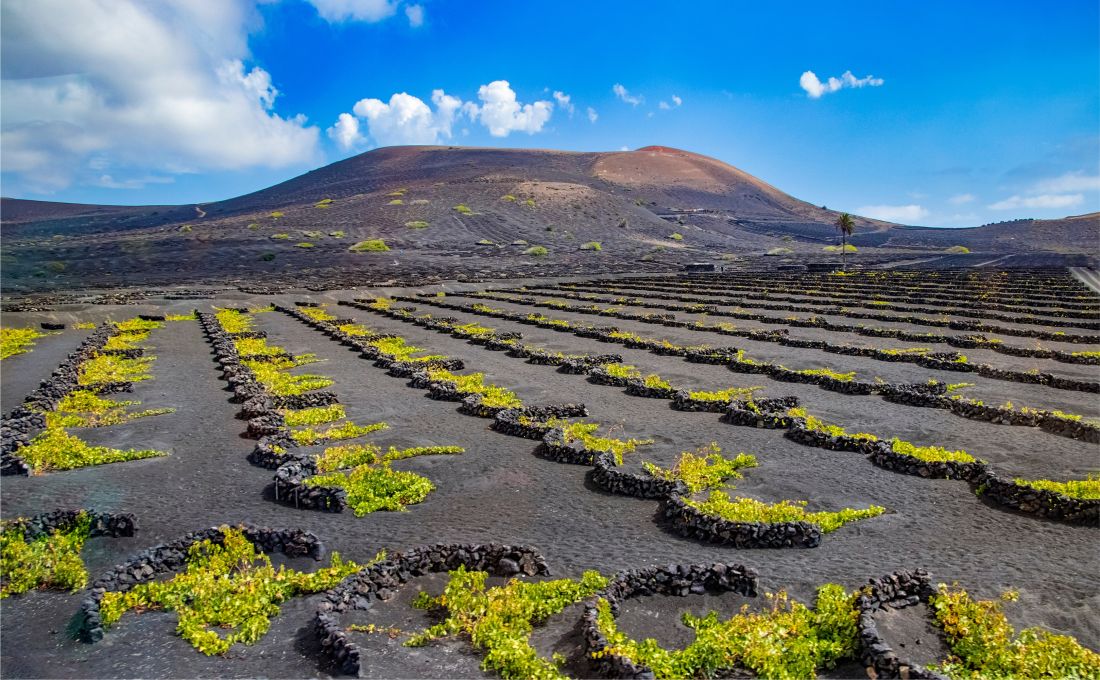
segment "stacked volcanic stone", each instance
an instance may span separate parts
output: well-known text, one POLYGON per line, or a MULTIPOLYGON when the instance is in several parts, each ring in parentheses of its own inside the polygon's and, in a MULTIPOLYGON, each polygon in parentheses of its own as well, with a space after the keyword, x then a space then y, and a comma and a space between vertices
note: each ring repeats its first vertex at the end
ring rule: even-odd
MULTIPOLYGON (((192 532, 177 540, 144 550, 126 562, 113 568, 91 585, 90 594, 82 603, 77 622, 80 636, 87 642, 97 642, 104 637, 104 629, 100 612, 100 602, 107 591, 125 592, 139 584, 155 580, 158 575, 177 572, 185 568, 189 549, 200 541, 209 540, 222 545, 225 537, 222 528, 216 527, 196 532, 192 532)), ((312 533, 294 529, 276 530, 250 525, 240 525, 245 537, 264 553, 280 552, 288 557, 308 556, 319 560, 323 555, 324 549, 318 537, 312 533)))
POLYGON ((730 401, 696 399, 691 397, 689 391, 680 389, 675 391, 672 398, 672 408, 682 411, 699 412, 724 413, 727 409, 729 405, 730 401))
POLYGON ((546 433, 550 431, 551 427, 545 424, 549 419, 561 419, 573 417, 583 417, 589 415, 588 411, 584 404, 557 404, 519 409, 505 409, 498 412, 491 427, 496 431, 513 436, 536 440, 542 440, 546 433), (528 419, 528 423, 520 423, 521 418, 528 419))
POLYGON ((620 387, 626 387, 637 380, 633 378, 621 377, 611 375, 604 366, 595 366, 589 373, 589 381, 595 383, 605 385, 620 387))
POLYGON ((485 571, 497 576, 549 575, 549 569, 543 557, 531 547, 494 544, 483 545, 467 544, 437 544, 399 552, 347 578, 335 588, 325 592, 315 615, 315 629, 324 654, 333 660, 342 673, 355 676, 359 674, 362 651, 351 638, 340 617, 344 612, 370 609, 376 601, 384 601, 393 597, 398 589, 410 580, 427 574, 450 571, 462 566, 470 570, 485 571))
POLYGON ((40 322, 40 328, 44 330, 51 331, 57 331, 65 329, 66 325, 67 324, 55 322, 40 322))
POLYGON ((723 418, 726 422, 736 425, 772 429, 789 429, 794 419, 790 416, 785 415, 787 410, 798 405, 799 401, 795 395, 781 398, 768 398, 749 401, 737 400, 731 401, 723 418))
POLYGON ((669 400, 673 399, 676 393, 675 388, 669 387, 651 387, 646 385, 643 379, 630 379, 626 385, 626 393, 630 395, 647 398, 664 399, 669 400))
POLYGON ((63 510, 59 509, 27 518, 19 518, 4 522, 5 529, 17 528, 21 530, 25 540, 30 541, 55 532, 71 529, 82 515, 90 518, 89 537, 132 537, 137 529, 136 518, 134 514, 102 513, 91 510, 63 510))
POLYGON ((584 442, 578 439, 571 442, 566 440, 564 428, 556 427, 546 432, 542 439, 542 443, 538 448, 539 454, 548 459, 563 463, 590 466, 594 465, 596 453, 585 446, 584 442))
POLYGON ((0 472, 3 476, 16 474, 29 475, 31 470, 29 465, 21 458, 13 453, 18 449, 29 444, 35 435, 46 427, 45 414, 33 412, 20 417, 4 419, 0 424, 0 472))
POLYGON ((737 348, 729 347, 719 348, 691 349, 684 356, 685 360, 692 363, 714 364, 721 365, 726 364, 737 359, 738 353, 737 348))
MULTIPOLYGON (((78 387, 80 365, 100 352, 108 339, 117 333, 117 328, 109 324, 103 324, 90 334, 66 359, 53 373, 25 398, 23 403, 0 421, 0 475, 30 474, 31 468, 17 454, 18 449, 28 445, 33 438, 46 427, 44 412, 54 410, 62 399, 78 387)), ((98 393, 127 391, 133 387, 129 382, 90 386, 98 393)))
POLYGON ((706 514, 686 503, 684 497, 677 495, 665 497, 662 513, 670 529, 686 537, 741 548, 814 548, 820 545, 823 533, 816 525, 803 521, 775 523, 737 522, 706 514))
POLYGON ((484 418, 493 418, 506 407, 493 407, 487 406, 483 403, 484 397, 480 394, 474 393, 463 396, 461 405, 458 410, 467 415, 484 418))
POLYGON ((714 563, 710 565, 675 565, 623 571, 616 575, 605 589, 586 602, 581 624, 585 653, 596 676, 614 678, 653 678, 652 670, 612 651, 610 643, 600 630, 598 623, 598 603, 601 598, 608 603, 614 616, 618 616, 623 602, 630 598, 654 595, 686 596, 713 593, 733 592, 748 597, 757 597, 757 572, 750 568, 735 564, 714 563))
POLYGON ((685 496, 689 494, 688 486, 681 480, 667 480, 647 474, 630 473, 618 469, 612 453, 602 452, 594 455, 594 468, 590 476, 593 483, 598 487, 611 493, 645 499, 662 499, 672 496, 685 496))
POLYGON ((982 478, 988 473, 988 465, 979 461, 967 463, 955 461, 927 461, 894 452, 891 444, 886 442, 875 442, 868 459, 877 466, 900 473, 934 479, 953 479, 973 482, 982 478))
POLYGON ((890 444, 876 440, 857 437, 849 435, 832 435, 819 430, 812 430, 806 427, 806 422, 804 418, 796 417, 791 419, 791 423, 788 430, 783 434, 786 438, 804 445, 836 451, 849 451, 866 455, 874 455, 883 449, 890 450, 890 444))
POLYGON ((243 333, 231 335, 224 330, 213 314, 196 312, 197 317, 207 339, 214 349, 216 360, 223 369, 223 379, 228 382, 234 394, 233 400, 243 405, 238 417, 248 420, 248 435, 259 439, 248 457, 249 463, 269 469, 275 469, 289 460, 296 459, 296 454, 286 451, 297 447, 279 409, 329 405, 337 402, 335 394, 322 392, 286 397, 274 397, 269 395, 255 379, 249 369, 242 364, 234 343, 234 337, 245 337, 243 333))
POLYGON ((934 593, 930 574, 922 568, 911 571, 900 570, 878 579, 871 579, 858 597, 856 604, 859 614, 860 658, 870 678, 907 678, 925 680, 946 680, 946 678, 917 664, 898 657, 896 652, 878 629, 874 617, 877 612, 889 609, 900 609, 927 602, 934 593))
POLYGON ((1018 484, 1011 480, 1002 478, 989 469, 984 469, 982 474, 971 480, 976 484, 979 495, 1018 511, 1052 520, 1095 527, 1100 527, 1100 500, 1090 500, 1074 498, 1062 494, 1018 484))
POLYGON ((299 508, 317 510, 327 512, 342 512, 347 506, 347 493, 345 489, 337 487, 311 486, 306 484, 306 480, 318 474, 318 470, 315 457, 298 455, 292 457, 276 469, 274 480, 275 501, 299 508))
POLYGON ((573 374, 587 374, 595 367, 610 363, 620 363, 622 360, 622 356, 617 354, 603 354, 601 355, 588 355, 566 359, 561 365, 562 372, 573 374))

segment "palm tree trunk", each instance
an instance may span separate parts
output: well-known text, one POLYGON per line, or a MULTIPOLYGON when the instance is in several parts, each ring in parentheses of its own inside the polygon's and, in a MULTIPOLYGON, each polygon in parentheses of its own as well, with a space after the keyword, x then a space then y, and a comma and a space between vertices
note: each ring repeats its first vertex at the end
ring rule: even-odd
POLYGON ((842 271, 846 271, 846 236, 842 231, 842 246, 841 250, 842 258, 842 271))

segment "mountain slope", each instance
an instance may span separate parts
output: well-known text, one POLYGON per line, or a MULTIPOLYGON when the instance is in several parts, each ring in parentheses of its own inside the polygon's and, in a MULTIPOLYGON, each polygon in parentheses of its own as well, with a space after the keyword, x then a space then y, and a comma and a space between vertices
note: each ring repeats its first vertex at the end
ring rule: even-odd
MULTIPOLYGON (((808 256, 835 242, 834 212, 806 203, 728 164, 694 153, 656 146, 629 152, 594 153, 453 147, 388 147, 354 156, 249 195, 201 205, 114 207, 4 199, 1 208, 4 284, 67 285, 129 281, 148 283, 262 279, 302 280, 356 277, 357 282, 409 277, 524 275, 674 267, 685 262, 727 254, 760 254, 780 247, 808 256), (371 254, 349 253, 348 246, 363 239, 384 239, 391 251, 371 254), (524 252, 534 244, 547 248, 550 255, 537 259, 524 252)), ((908 227, 857 217, 854 243, 871 252, 940 249, 956 244, 990 252, 1079 250, 1099 229, 1096 215, 1055 222, 949 230, 908 227)))

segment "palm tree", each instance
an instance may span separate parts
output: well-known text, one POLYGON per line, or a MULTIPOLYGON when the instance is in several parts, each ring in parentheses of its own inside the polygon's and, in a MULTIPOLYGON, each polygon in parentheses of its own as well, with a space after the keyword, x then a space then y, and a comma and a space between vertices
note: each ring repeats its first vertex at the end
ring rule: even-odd
POLYGON ((854 222, 852 217, 848 212, 841 213, 834 224, 840 233, 841 237, 842 270, 846 269, 846 255, 847 237, 852 235, 854 228, 854 222))

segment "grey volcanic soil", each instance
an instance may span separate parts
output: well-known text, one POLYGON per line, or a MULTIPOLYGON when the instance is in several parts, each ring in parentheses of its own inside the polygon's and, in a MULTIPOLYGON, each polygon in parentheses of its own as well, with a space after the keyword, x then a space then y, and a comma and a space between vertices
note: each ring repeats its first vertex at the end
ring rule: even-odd
MULTIPOLYGON (((800 446, 771 431, 725 425, 716 414, 676 413, 662 400, 643 399, 402 322, 343 307, 339 313, 466 361, 468 370, 485 371, 487 380, 513 389, 528 403, 584 401, 595 420, 657 441, 631 458, 669 463, 679 451, 717 441, 727 453, 750 452, 761 462, 736 484, 740 492, 766 500, 807 499, 812 510, 884 505, 889 514, 841 528, 813 550, 737 550, 693 542, 668 533, 655 520, 658 503, 602 494, 586 482, 587 468, 554 463, 535 455, 536 442, 492 432, 488 421, 459 414, 454 403, 433 401, 306 325, 277 312, 256 317, 273 342, 295 352, 313 351, 325 361, 302 369, 334 377, 336 391, 356 422, 388 421, 392 428, 371 437, 380 444, 458 444, 466 454, 405 461, 402 466, 428 474, 438 489, 404 513, 323 514, 275 504, 264 497, 273 473, 247 464, 250 446, 196 322, 174 322, 150 338, 158 356, 152 381, 139 384, 134 395, 149 407, 173 405, 177 412, 95 432, 93 442, 168 449, 172 456, 26 478, 3 478, 2 516, 29 515, 62 506, 137 513, 141 531, 132 539, 92 539, 83 553, 92 577, 142 549, 203 527, 245 521, 271 526, 308 528, 345 557, 365 562, 379 550, 450 541, 525 543, 539 548, 558 577, 668 563, 727 561, 750 565, 760 572, 762 590, 788 589, 807 602, 815 586, 832 581, 853 588, 897 568, 927 567, 940 582, 957 581, 978 597, 995 597, 1003 588, 1019 588, 1021 599, 1004 607, 1015 625, 1040 625, 1075 636, 1094 649, 1100 646, 1095 529, 1046 522, 985 505, 960 482, 907 477, 872 466, 861 456, 800 446)), ((316 597, 289 601, 258 645, 236 648, 226 657, 204 657, 173 634, 174 616, 160 613, 130 614, 96 646, 71 641, 64 632, 82 594, 33 593, 5 600, 0 628, 3 670, 6 677, 308 677, 330 673, 314 654, 309 627, 316 597)), ((938 410, 903 407, 875 397, 843 397, 811 386, 787 384, 524 326, 525 339, 571 351, 614 352, 673 381, 704 387, 761 384, 768 395, 799 394, 810 411, 849 428, 969 449, 1007 472, 1058 478, 1081 475, 1096 467, 1096 447, 1025 428, 975 423, 938 410)), ((365 673, 375 677, 477 675, 478 658, 465 643, 451 641, 417 651, 373 635, 365 673)), ((684 642, 657 621, 674 621, 685 608, 701 613, 710 601, 654 598, 628 607, 623 626, 634 635, 669 635, 669 642, 684 642)), ((883 375, 890 364, 769 345, 790 366, 829 365, 883 375)), ((350 622, 422 627, 423 615, 398 606, 425 584, 411 583, 391 606, 348 616, 350 622)), ((569 649, 570 619, 567 614, 534 637, 540 650, 569 649)), ((1035 403, 1036 387, 976 378, 983 388, 1019 404, 1035 403)), ((637 332, 698 343, 702 334, 638 324, 637 332)), ((6 393, 17 385, 5 360, 2 385, 6 393)), ((470 316, 483 324, 510 331, 507 321, 470 316)), ((117 320, 151 307, 112 308, 117 320)), ((73 309, 74 317, 94 319, 100 311, 73 309)), ((53 368, 36 362, 34 383, 53 368)), ((426 586, 437 593, 444 581, 438 577, 426 586)))

